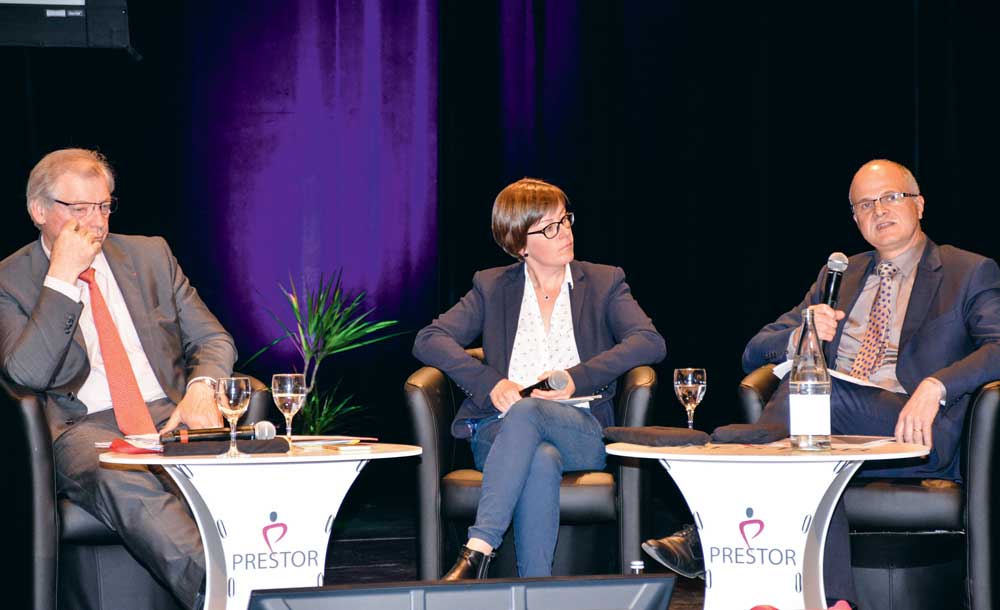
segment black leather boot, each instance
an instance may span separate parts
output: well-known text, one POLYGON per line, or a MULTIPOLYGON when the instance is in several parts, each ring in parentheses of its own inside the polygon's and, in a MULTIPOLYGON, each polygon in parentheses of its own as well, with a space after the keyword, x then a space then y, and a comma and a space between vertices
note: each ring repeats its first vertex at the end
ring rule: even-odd
POLYGON ((492 553, 488 555, 471 549, 463 545, 460 551, 455 563, 449 571, 442 577, 441 581, 455 581, 481 579, 485 579, 487 575, 489 563, 493 556, 492 553))

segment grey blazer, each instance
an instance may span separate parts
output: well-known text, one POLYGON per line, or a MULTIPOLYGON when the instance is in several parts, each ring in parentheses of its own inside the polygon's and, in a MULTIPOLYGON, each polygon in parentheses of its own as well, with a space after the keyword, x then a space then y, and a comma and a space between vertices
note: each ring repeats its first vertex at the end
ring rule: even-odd
MULTIPOLYGON (((517 328, 525 281, 522 262, 508 266, 483 270, 475 274, 472 289, 455 305, 418 333, 413 350, 414 356, 425 364, 439 368, 455 381, 466 395, 453 423, 452 432, 458 439, 471 436, 467 420, 483 418, 498 413, 488 396, 494 386, 506 377, 517 328), (481 336, 485 358, 482 362, 467 354, 463 349, 481 336)), ((604 427, 614 424, 612 402, 618 377, 637 366, 657 363, 665 357, 665 342, 631 294, 623 269, 574 260, 570 265, 574 284, 570 296, 574 332, 581 363, 567 370, 575 383, 577 395, 603 394, 605 398, 592 404, 592 413, 604 427)))
MULTIPOLYGON (((170 400, 177 403, 182 399, 188 379, 199 376, 218 377, 229 375, 236 358, 235 343, 191 286, 165 241, 159 237, 131 236, 110 234, 103 245, 103 251, 122 293, 144 350, 158 381, 170 400)), ((22 248, 0 263, 0 353, 4 375, 15 383, 45 394, 47 419, 54 439, 88 413, 86 407, 75 395, 88 375, 90 367, 82 334, 77 325, 84 305, 42 285, 49 265, 39 239, 22 248)))

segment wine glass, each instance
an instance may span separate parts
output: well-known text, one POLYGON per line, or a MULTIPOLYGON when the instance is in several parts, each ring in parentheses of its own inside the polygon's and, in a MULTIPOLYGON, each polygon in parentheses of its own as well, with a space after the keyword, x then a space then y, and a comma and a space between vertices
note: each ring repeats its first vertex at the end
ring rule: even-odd
POLYGON ((272 378, 272 395, 275 403, 285 418, 286 424, 286 438, 291 443, 292 431, 292 421, 294 416, 302 406, 308 393, 304 374, 274 374, 272 378))
POLYGON ((220 458, 227 458, 246 457, 246 455, 238 451, 236 443, 237 420, 247 409, 252 393, 250 379, 245 377, 231 378, 221 378, 217 380, 215 395, 216 404, 222 414, 229 422, 231 434, 231 440, 228 452, 219 455, 220 458))
POLYGON ((674 370, 674 389, 679 400, 686 409, 688 420, 688 428, 693 430, 694 411, 704 397, 707 385, 707 377, 705 369, 699 368, 680 368, 674 370))

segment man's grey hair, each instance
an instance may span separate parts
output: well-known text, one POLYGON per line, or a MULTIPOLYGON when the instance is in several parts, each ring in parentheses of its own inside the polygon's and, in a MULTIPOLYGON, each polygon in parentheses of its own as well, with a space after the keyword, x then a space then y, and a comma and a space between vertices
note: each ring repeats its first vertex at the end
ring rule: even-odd
POLYGON ((115 187, 114 171, 104 155, 96 151, 78 148, 68 148, 54 151, 42 158, 34 167, 30 173, 26 189, 26 204, 30 216, 32 201, 39 201, 39 205, 52 206, 52 188, 59 177, 67 173, 73 173, 87 177, 103 176, 107 184, 109 192, 113 192, 115 187))

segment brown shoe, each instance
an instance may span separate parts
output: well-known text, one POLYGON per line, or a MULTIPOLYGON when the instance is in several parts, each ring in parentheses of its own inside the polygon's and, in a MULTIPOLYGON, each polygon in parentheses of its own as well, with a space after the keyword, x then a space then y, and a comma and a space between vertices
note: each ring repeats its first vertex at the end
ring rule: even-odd
POLYGON ((478 580, 486 579, 489 563, 493 557, 492 553, 488 555, 481 552, 470 549, 463 545, 454 565, 440 580, 445 581, 478 580))

